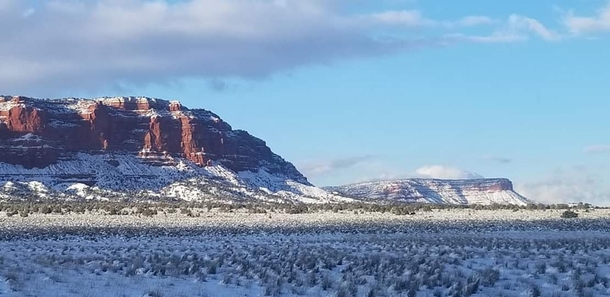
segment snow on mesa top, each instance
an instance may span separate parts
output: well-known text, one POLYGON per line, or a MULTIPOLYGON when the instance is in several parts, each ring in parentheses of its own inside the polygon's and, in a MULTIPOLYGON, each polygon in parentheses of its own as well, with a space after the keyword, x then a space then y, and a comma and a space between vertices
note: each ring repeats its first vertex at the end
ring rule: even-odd
POLYGON ((264 141, 242 130, 235 130, 214 113, 204 109, 188 109, 178 102, 145 97, 107 97, 91 99, 68 98, 62 99, 37 99, 20 96, 0 96, 0 198, 20 196, 35 197, 83 197, 91 199, 121 197, 139 197, 143 198, 168 197, 191 200, 219 200, 242 201, 251 199, 313 203, 347 201, 352 199, 316 188, 290 163, 271 151, 264 141))

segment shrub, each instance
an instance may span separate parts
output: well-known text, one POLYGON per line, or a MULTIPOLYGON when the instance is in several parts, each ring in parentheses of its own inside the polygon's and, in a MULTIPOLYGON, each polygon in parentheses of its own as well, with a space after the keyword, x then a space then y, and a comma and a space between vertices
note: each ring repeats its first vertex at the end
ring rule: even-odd
POLYGON ((39 211, 43 214, 51 214, 52 212, 52 208, 50 206, 46 205, 44 206, 40 208, 39 207, 39 211))
POLYGON ((577 213, 573 211, 567 210, 562 213, 561 218, 576 218, 578 217, 578 213, 577 213))
POLYGON ((530 296, 533 297, 539 297, 541 296, 541 292, 538 286, 533 286, 531 290, 531 292, 530 296))
POLYGON ((490 268, 485 268, 481 273, 481 282, 484 286, 489 287, 493 287, 495 284, 500 278, 500 273, 498 270, 490 268))
POLYGON ((325 275, 322 280, 321 287, 322 285, 322 289, 326 291, 332 287, 332 282, 329 276, 327 275, 325 275))

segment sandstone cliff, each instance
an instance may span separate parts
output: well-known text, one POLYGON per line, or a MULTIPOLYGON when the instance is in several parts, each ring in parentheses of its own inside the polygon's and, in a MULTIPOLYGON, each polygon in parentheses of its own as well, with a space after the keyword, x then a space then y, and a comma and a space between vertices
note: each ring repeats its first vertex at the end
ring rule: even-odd
MULTIPOLYGON (((43 100, 17 96, 0 96, 0 162, 22 166, 27 169, 47 167, 58 162, 72 159, 78 152, 92 155, 123 154, 138 156, 141 161, 154 166, 175 165, 177 159, 186 159, 201 167, 220 164, 235 172, 248 171, 256 172, 262 168, 272 174, 280 175, 297 182, 309 185, 307 179, 291 164, 272 152, 265 142, 241 130, 234 130, 214 113, 203 109, 188 109, 178 102, 142 97, 116 97, 112 98, 43 100)), ((108 160, 110 165, 119 166, 120 160, 108 160)))

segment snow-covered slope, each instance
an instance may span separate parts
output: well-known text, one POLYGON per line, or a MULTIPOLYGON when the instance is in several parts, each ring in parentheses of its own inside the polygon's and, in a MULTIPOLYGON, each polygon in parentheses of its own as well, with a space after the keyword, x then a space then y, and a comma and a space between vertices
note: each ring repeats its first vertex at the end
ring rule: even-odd
POLYGON ((334 194, 363 200, 376 201, 387 201, 429 203, 464 204, 505 204, 524 205, 532 202, 514 191, 512 184, 508 179, 479 179, 457 180, 425 179, 404 179, 400 180, 379 181, 360 183, 342 186, 323 188, 334 194))
POLYGON ((19 165, 14 165, 0 162, 0 198, 23 198, 150 199, 168 198, 192 201, 221 201, 230 202, 263 201, 309 203, 321 203, 351 201, 465 204, 505 204, 524 205, 532 202, 514 191, 511 182, 505 179, 446 180, 432 179, 413 179, 367 182, 343 186, 320 188, 293 180, 289 177, 276 173, 272 174, 266 168, 262 167, 256 171, 246 171, 234 172, 218 162, 209 166, 201 167, 186 159, 173 157, 156 157, 154 161, 147 157, 136 156, 129 154, 95 154, 77 153, 67 158, 44 168, 27 169, 19 165))
POLYGON ((0 162, 0 198, 18 197, 23 198, 78 198, 97 199, 134 198, 138 199, 171 198, 195 201, 217 200, 226 201, 240 201, 249 200, 318 203, 344 201, 349 199, 330 194, 319 188, 292 180, 288 177, 269 173, 264 167, 255 172, 248 171, 234 172, 218 162, 209 166, 201 167, 186 159, 170 157, 162 158, 150 165, 151 160, 128 154, 100 154, 92 155, 78 152, 69 158, 43 168, 27 169, 19 165, 14 165, 0 162))

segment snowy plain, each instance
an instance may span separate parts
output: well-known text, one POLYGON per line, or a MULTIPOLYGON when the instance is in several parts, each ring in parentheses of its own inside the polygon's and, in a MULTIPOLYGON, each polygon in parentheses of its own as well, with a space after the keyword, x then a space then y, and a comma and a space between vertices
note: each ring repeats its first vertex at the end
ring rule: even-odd
POLYGON ((561 219, 561 210, 493 210, 447 209, 402 216, 387 213, 327 212, 301 214, 229 212, 201 209, 199 217, 188 217, 179 213, 162 213, 149 217, 104 215, 97 213, 75 214, 32 214, 27 217, 0 215, 0 296, 606 296, 610 295, 610 209, 580 210, 578 219, 561 219))

